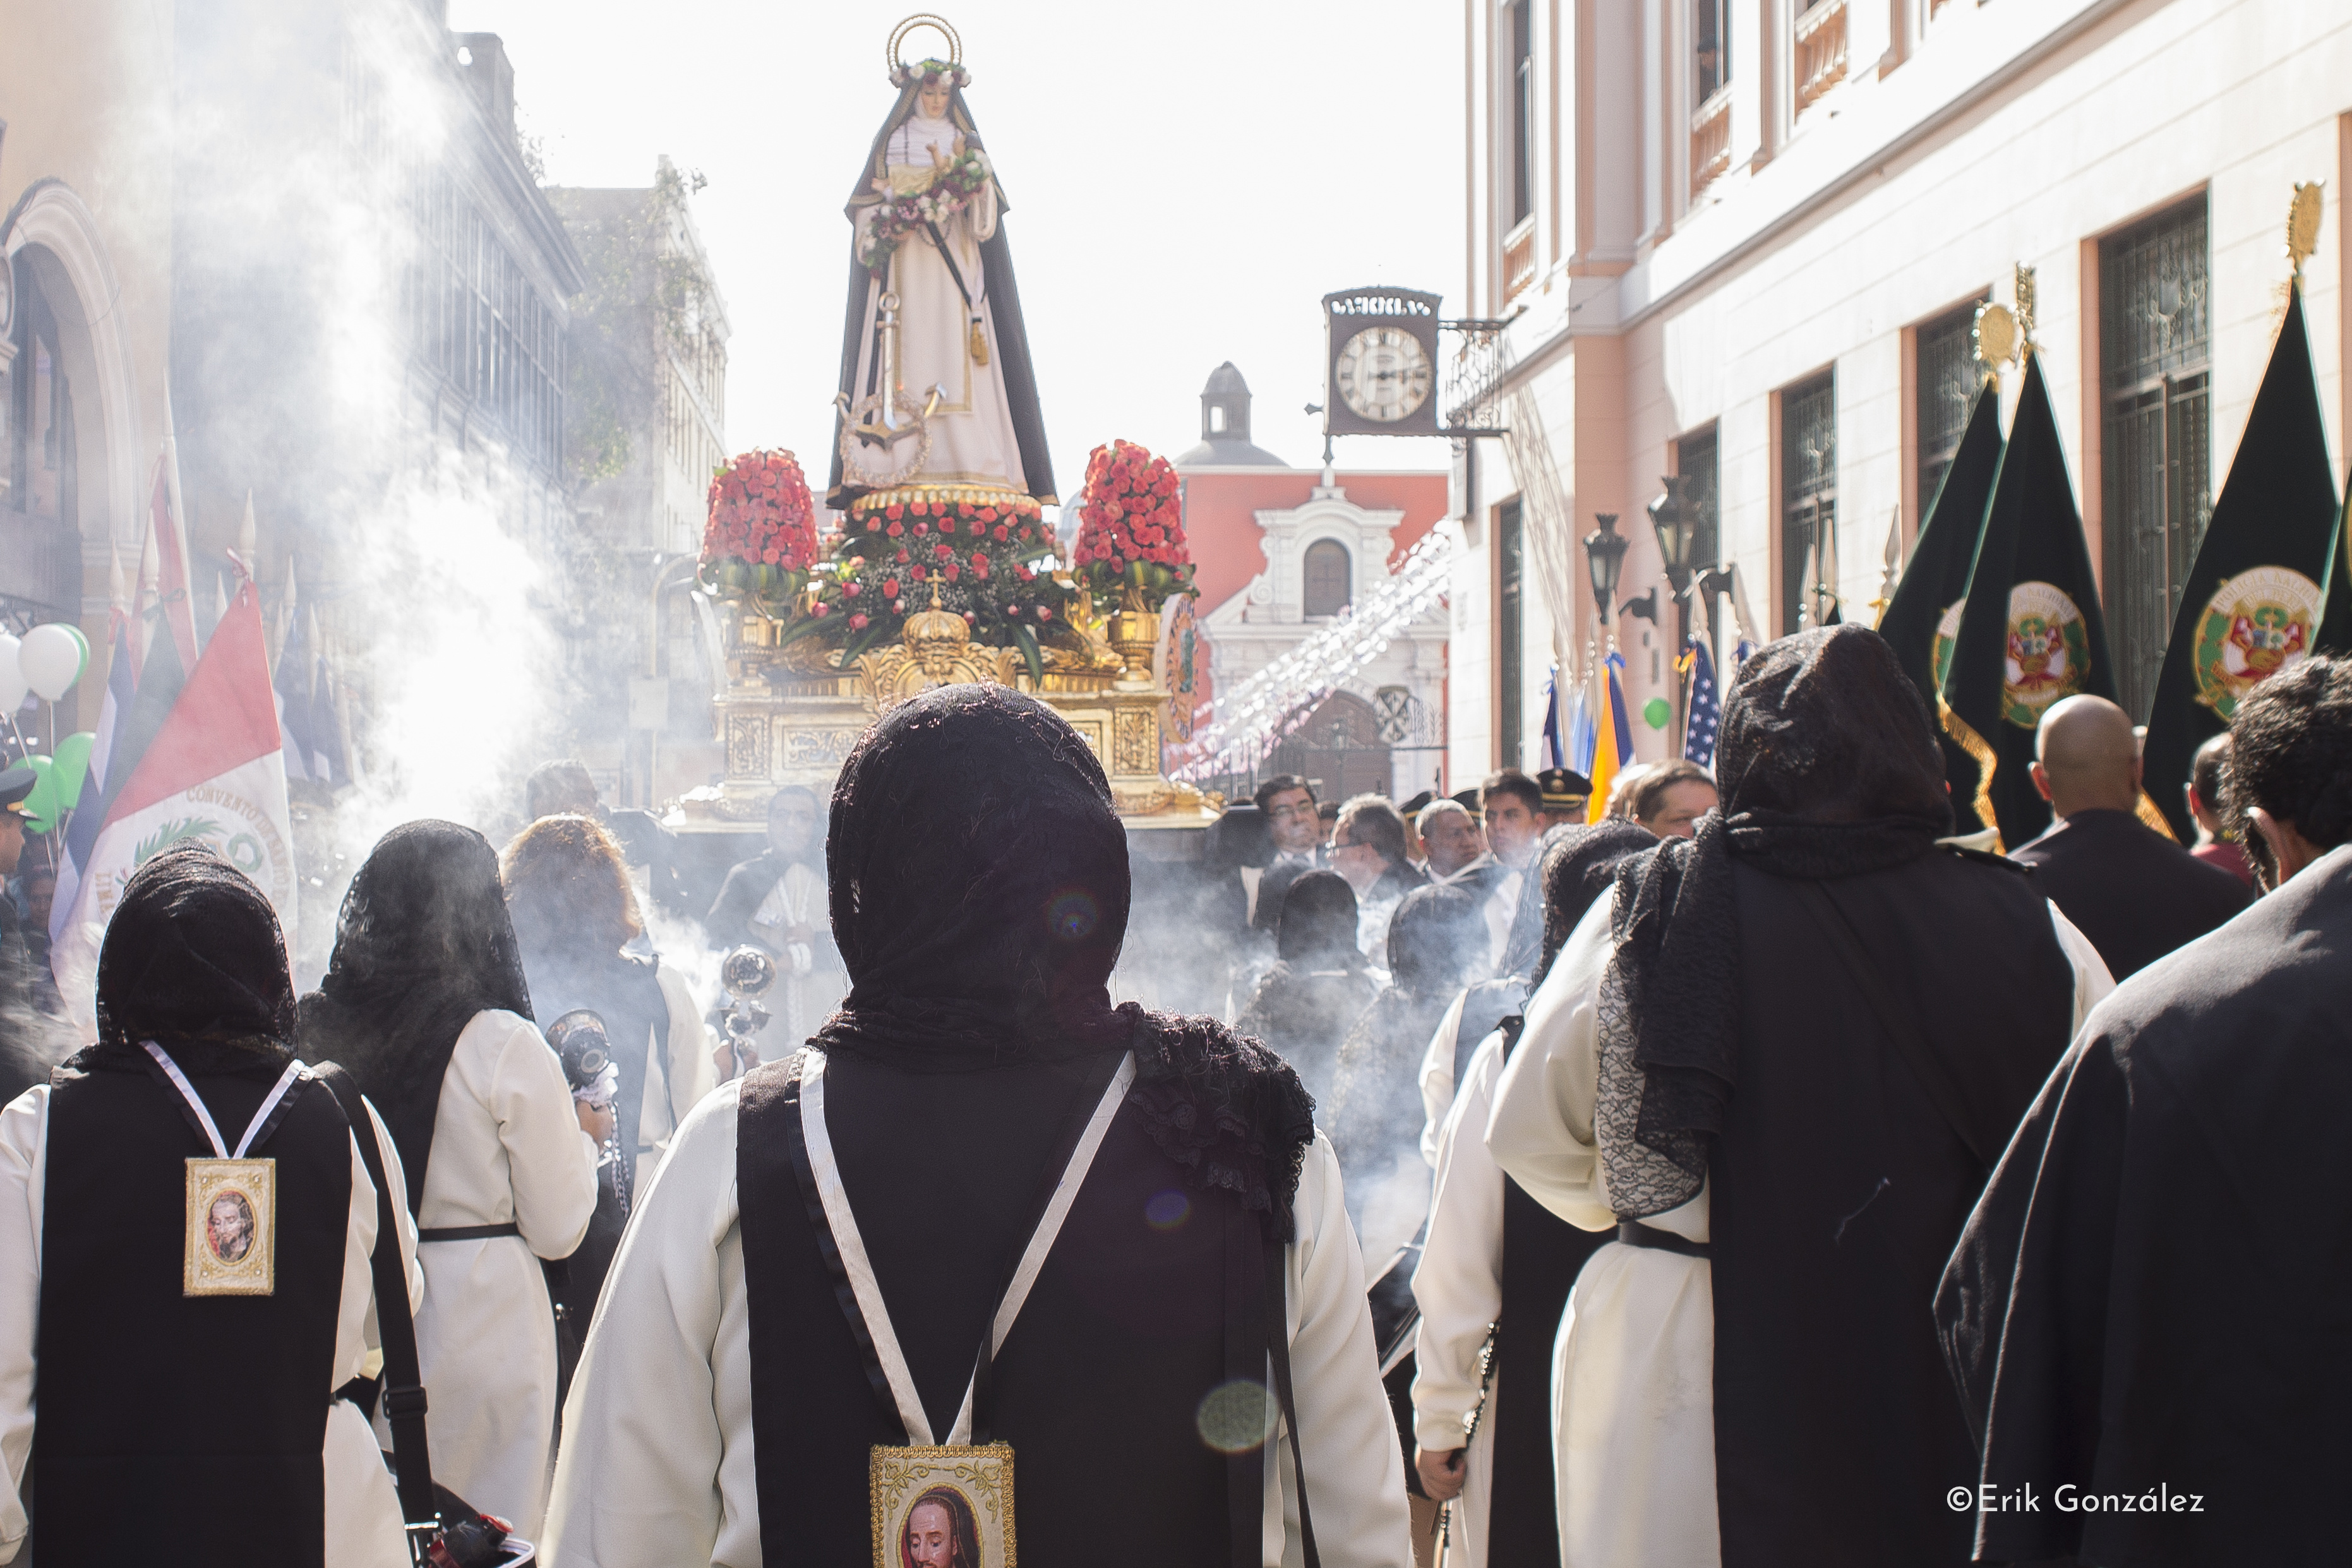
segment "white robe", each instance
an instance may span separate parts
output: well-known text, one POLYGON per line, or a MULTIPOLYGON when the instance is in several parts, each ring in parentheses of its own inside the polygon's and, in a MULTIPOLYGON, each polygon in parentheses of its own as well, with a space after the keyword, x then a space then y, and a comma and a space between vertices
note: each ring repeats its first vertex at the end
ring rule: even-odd
MULTIPOLYGON (((50 1087, 39 1083, 0 1110, 0 1457, 6 1464, 8 1486, 0 1501, 0 1563, 16 1561, 28 1529, 20 1492, 37 1422, 37 1364, 41 1247, 50 1087)), ((365 1416, 347 1400, 330 1405, 324 1440, 325 1568, 407 1568, 409 1558, 398 1499, 365 1416)), ((322 1398, 375 1364, 377 1338, 371 1260, 378 1233, 378 1194, 366 1172, 355 1135, 351 1141, 351 1194, 332 1367, 322 1398)), ((417 1263, 414 1227, 397 1202, 400 1248, 413 1312, 424 1300, 425 1280, 417 1263)), ((398 1188, 405 1182, 397 1150, 369 1106, 389 1182, 398 1188)))
MULTIPOLYGON (((931 442, 928 461, 907 483, 985 486, 1025 491, 1027 485, 1011 415, 992 302, 987 298, 981 246, 994 235, 999 218, 993 178, 940 228, 971 304, 968 307, 944 258, 927 233, 919 229, 901 239, 887 268, 887 282, 898 295, 899 385, 920 406, 936 386, 942 395, 929 422, 931 442), (970 349, 973 317, 979 317, 987 344, 986 364, 976 362, 970 349)), ((917 117, 892 131, 885 156, 893 189, 908 192, 928 188, 932 163, 929 147, 935 143, 943 161, 953 158, 955 126, 917 117)), ((875 326, 885 278, 869 281, 853 402, 867 395, 876 349, 875 326)), ((872 208, 860 207, 853 243, 863 249, 872 208)), ((879 447, 865 449, 860 461, 880 470, 891 461, 879 447)), ((911 455, 911 446, 902 444, 894 454, 911 455)))
POLYGON ((682 976, 670 967, 656 969, 656 979, 667 1010, 667 1037, 651 1040, 637 1134, 637 1184, 647 1182, 686 1113, 717 1084, 717 1071, 709 1032, 682 976))
MULTIPOLYGON (((1465 1422, 1481 1400, 1480 1355, 1502 1306, 1504 1184, 1483 1136, 1496 1083, 1504 1063, 1502 1033, 1496 1030, 1478 1045, 1438 1129, 1435 1186, 1424 1249, 1412 1281, 1413 1293, 1422 1313, 1415 1343, 1416 1374, 1412 1387, 1415 1442, 1433 1453, 1462 1448, 1465 1422)), ((1447 1568, 1486 1568, 1496 1388, 1490 1381, 1466 1460, 1464 1490, 1452 1512, 1453 1546, 1447 1568)), ((1459 1000, 1438 1033, 1445 1047, 1447 1086, 1452 1089, 1452 1030, 1459 1024, 1459 1000)), ((1536 1334, 1550 1326, 1531 1324, 1512 1341, 1522 1354, 1539 1354, 1536 1334)))
POLYGON ((539 1260, 566 1258, 583 1239, 596 1202, 596 1145, 581 1128, 560 1061, 530 1021, 501 1009, 477 1013, 459 1035, 444 1077, 417 1219, 420 1229, 517 1223, 521 1236, 425 1243, 421 1250, 427 1296, 416 1322, 421 1368, 430 1404, 427 1421, 433 1476, 477 1509, 510 1521, 517 1535, 535 1540, 544 1511, 550 1448, 555 1425, 556 1345, 551 1309, 539 1260))
POLYGON ((1417 1076, 1424 1113, 1424 1126, 1420 1145, 1423 1158, 1433 1170, 1439 1166, 1442 1132, 1456 1096, 1455 1062, 1460 1030, 1469 995, 1466 989, 1454 999, 1435 1030, 1417 1076))
MULTIPOLYGON (((559 1568, 761 1568, 762 1554, 754 1468, 749 1324, 735 1176, 740 1079, 709 1096, 688 1119, 623 1239, 570 1394, 543 1552, 559 1568)), ((1366 1286, 1329 1144, 1319 1134, 1307 1152, 1295 1209, 1299 1235, 1286 1250, 1288 1316, 1297 1409, 1310 1439, 1306 1460, 1319 1555, 1328 1568, 1402 1568, 1410 1562, 1402 1461, 1374 1366, 1366 1286)), ((1265 1568, 1298 1568, 1303 1562, 1286 1432, 1268 1454, 1262 1540, 1265 1568)))
MULTIPOLYGON (((1705 1260, 1611 1241, 1596 1251, 1579 1275, 1555 1343, 1552 1387, 1562 1568, 1715 1568, 1721 1562, 1714 1458, 1711 1265, 1705 1260)), ((1598 1003, 1601 976, 1612 955, 1612 895, 1594 901, 1527 1008, 1524 1038, 1499 1078, 1485 1139, 1496 1165, 1551 1212, 1588 1231, 1612 1230, 1619 1222, 1601 1172, 1593 1124, 1599 1059, 1598 1003)), ((2075 975, 2074 1030, 2114 984, 2095 948, 2053 905, 2050 919, 2075 975)), ((1709 1240, 1709 1192, 1704 1187, 1691 1201, 1643 1222, 1702 1243, 1709 1240)))

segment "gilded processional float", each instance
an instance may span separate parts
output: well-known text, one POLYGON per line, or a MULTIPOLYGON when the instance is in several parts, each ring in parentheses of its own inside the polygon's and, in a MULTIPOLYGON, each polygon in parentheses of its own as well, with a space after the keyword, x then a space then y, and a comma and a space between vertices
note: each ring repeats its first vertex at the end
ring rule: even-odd
POLYGON ((725 777, 680 801, 689 825, 756 825, 776 788, 800 784, 825 795, 853 744, 878 714, 933 685, 992 681, 1034 694, 1057 707, 1095 749, 1130 830, 1201 828, 1222 803, 1163 775, 1160 737, 1167 696, 1153 669, 1162 606, 1192 588, 1175 474, 1169 463, 1123 441, 1095 450, 1087 471, 1079 532, 1066 561, 1042 507, 1058 505, 1004 225, 1005 197, 965 99, 960 41, 943 21, 925 15, 899 24, 886 51, 898 99, 874 139, 847 202, 852 258, 827 502, 840 527, 822 532, 807 481, 791 453, 751 451, 713 477, 699 580, 720 603, 725 674, 713 706, 725 777), (903 62, 899 43, 917 26, 936 28, 949 42, 948 57, 903 62))

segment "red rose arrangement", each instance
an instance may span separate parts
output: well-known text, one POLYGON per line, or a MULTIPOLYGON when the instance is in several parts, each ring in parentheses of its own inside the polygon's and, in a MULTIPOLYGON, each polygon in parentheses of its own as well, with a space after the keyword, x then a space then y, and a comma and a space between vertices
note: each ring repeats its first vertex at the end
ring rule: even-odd
POLYGON ((1097 610, 1107 613, 1117 611, 1131 590, 1147 611, 1157 612, 1170 597, 1192 594, 1193 567, 1183 531, 1178 476, 1171 464, 1139 444, 1121 440, 1092 451, 1080 512, 1081 525, 1073 550, 1073 575, 1089 590, 1097 610))
POLYGON ((716 470, 709 490, 709 514, 700 559, 702 575, 714 588, 737 590, 768 601, 798 594, 819 551, 813 497, 793 453, 754 448, 716 470))
POLYGON ((981 500, 898 491, 872 492, 853 503, 830 560, 811 571, 806 615, 786 636, 815 635, 842 648, 839 663, 845 667, 867 650, 901 634, 908 616, 931 609, 935 594, 941 610, 964 618, 977 643, 1019 648, 1035 678, 1043 678, 1041 638, 1068 624, 1076 593, 1054 576, 1055 539, 1034 500, 1024 495, 981 500))

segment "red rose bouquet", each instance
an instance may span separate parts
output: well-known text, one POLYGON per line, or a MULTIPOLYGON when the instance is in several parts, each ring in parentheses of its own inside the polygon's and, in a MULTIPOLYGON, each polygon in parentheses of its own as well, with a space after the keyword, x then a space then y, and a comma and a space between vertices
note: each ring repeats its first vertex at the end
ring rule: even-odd
POLYGON ((1138 444, 1122 440, 1095 449, 1090 457, 1080 511, 1081 526, 1073 549, 1073 575, 1092 593, 1097 611, 1117 612, 1132 591, 1145 611, 1156 612, 1172 595, 1193 596, 1193 567, 1182 528, 1182 507, 1177 475, 1171 463, 1138 444))
POLYGON ((908 616, 931 608, 935 594, 942 610, 963 617, 979 643, 1017 647, 1036 678, 1043 678, 1042 638, 1067 625, 1075 593, 1054 577, 1055 535, 1043 522, 1038 503, 1025 496, 1007 496, 1002 501, 900 491, 871 493, 854 503, 830 561, 812 573, 809 633, 840 641, 845 667, 873 646, 900 634, 908 616))
POLYGON ((819 553, 813 496, 792 452, 752 449, 716 470, 709 490, 709 515, 700 559, 701 575, 714 589, 737 591, 772 602, 797 595, 819 553))

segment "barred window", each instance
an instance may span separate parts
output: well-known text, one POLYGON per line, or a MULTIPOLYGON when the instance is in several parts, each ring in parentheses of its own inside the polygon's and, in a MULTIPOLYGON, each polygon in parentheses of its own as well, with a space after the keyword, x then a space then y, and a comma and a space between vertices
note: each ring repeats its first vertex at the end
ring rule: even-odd
POLYGON ((2202 195, 2106 238, 2100 245, 2103 425, 2106 616, 2123 703, 2137 717, 2147 717, 2181 592, 2210 514, 2210 394, 2207 210, 2202 195))
POLYGON ((506 438, 515 456, 551 474, 561 465, 562 343, 558 318, 489 225, 441 171, 424 172, 414 198, 419 242, 405 289, 411 353, 417 365, 438 377, 446 390, 465 400, 506 438))
POLYGON ((1918 453, 1914 528, 1924 524, 1944 476, 1955 456, 1965 430, 1970 399, 1982 377, 1971 347, 1976 302, 1972 302, 1916 329, 1915 407, 1918 453))
POLYGON ((1831 607, 1828 599, 1815 591, 1821 584, 1835 582, 1834 549, 1837 476, 1834 371, 1830 371, 1781 391, 1781 551, 1780 630, 1783 634, 1822 623, 1831 607), (1832 552, 1827 570, 1814 561, 1817 549, 1832 552))
POLYGON ((1675 444, 1675 472, 1689 480, 1684 494, 1699 517, 1690 557, 1696 571, 1720 561, 1718 429, 1712 423, 1701 430, 1677 439, 1675 444))

